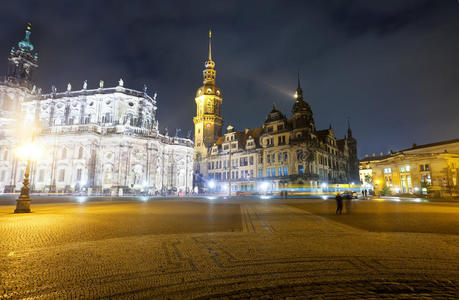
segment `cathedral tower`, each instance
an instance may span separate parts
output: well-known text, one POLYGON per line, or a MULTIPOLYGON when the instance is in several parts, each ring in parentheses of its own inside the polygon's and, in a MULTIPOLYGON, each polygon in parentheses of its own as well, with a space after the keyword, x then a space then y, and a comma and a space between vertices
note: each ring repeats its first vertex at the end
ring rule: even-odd
POLYGON ((216 77, 215 64, 212 60, 211 45, 211 31, 209 31, 209 50, 208 59, 205 63, 205 68, 203 72, 203 86, 198 89, 195 99, 196 105, 196 115, 193 120, 195 129, 195 149, 200 158, 203 158, 207 156, 207 149, 213 145, 222 133, 223 118, 221 116, 221 105, 223 100, 220 89, 216 86, 215 79, 216 77))
POLYGON ((6 78, 6 81, 15 84, 31 89, 33 84, 32 81, 32 74, 34 69, 38 68, 38 53, 33 54, 34 47, 30 41, 31 28, 31 24, 29 22, 26 28, 24 40, 18 42, 18 48, 16 49, 13 47, 11 50, 9 60, 8 70, 6 78))

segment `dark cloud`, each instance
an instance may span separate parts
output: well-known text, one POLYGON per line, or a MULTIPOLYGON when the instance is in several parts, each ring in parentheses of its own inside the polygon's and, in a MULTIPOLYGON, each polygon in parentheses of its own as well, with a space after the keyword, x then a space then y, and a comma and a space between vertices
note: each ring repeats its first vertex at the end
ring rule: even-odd
POLYGON ((293 103, 292 95, 296 86, 296 72, 300 70, 305 94, 313 109, 318 127, 325 128, 332 122, 338 137, 344 137, 346 118, 350 117, 354 132, 359 142, 359 155, 403 148, 411 145, 458 137, 459 80, 459 3, 454 0, 328 1, 70 1, 11 1, 3 3, 0 13, 0 58, 0 69, 5 70, 10 47, 23 37, 24 22, 33 22, 32 39, 40 55, 40 68, 36 80, 47 91, 52 84, 63 90, 69 81, 76 88, 87 78, 90 86, 96 86, 101 78, 108 85, 114 85, 121 76, 129 87, 139 89, 146 83, 151 93, 158 91, 158 118, 162 127, 191 129, 195 110, 194 97, 196 89, 202 84, 202 71, 207 52, 207 31, 211 27, 214 33, 213 53, 217 71, 217 83, 222 89, 224 98, 223 111, 226 124, 232 124, 239 128, 260 126, 274 101, 288 115, 293 103))

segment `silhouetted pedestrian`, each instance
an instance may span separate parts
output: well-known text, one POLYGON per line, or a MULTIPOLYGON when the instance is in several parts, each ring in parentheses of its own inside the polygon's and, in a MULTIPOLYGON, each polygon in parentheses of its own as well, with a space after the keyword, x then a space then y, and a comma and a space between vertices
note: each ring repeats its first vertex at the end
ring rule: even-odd
POLYGON ((335 198, 336 200, 337 205, 336 214, 342 214, 343 202, 343 197, 338 193, 337 193, 335 198))

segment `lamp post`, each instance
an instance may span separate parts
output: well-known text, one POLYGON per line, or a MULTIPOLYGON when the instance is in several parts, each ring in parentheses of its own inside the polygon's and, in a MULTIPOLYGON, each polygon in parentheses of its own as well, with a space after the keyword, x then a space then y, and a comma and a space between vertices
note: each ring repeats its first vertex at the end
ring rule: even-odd
POLYGON ((15 207, 14 213, 29 213, 31 212, 30 207, 30 202, 31 202, 29 185, 30 183, 29 178, 31 162, 31 158, 27 159, 27 163, 24 176, 23 184, 20 195, 16 201, 16 209, 15 207))
POLYGON ((31 199, 30 196, 30 186, 29 188, 30 181, 29 179, 30 175, 31 163, 32 159, 35 159, 42 155, 42 150, 39 146, 34 144, 34 137, 36 129, 34 125, 31 130, 31 143, 23 145, 17 149, 16 153, 18 156, 20 158, 27 161, 26 167, 24 175, 23 186, 21 190, 20 194, 16 201, 16 207, 13 213, 31 213, 30 206, 31 199))

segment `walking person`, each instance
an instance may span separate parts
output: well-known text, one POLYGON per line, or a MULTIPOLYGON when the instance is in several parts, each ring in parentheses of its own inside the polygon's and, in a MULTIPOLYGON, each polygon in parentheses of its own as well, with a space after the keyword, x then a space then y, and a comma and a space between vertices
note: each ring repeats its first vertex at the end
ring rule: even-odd
POLYGON ((343 197, 339 194, 341 193, 337 193, 335 198, 336 200, 337 205, 336 214, 342 214, 343 202, 343 197))

